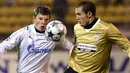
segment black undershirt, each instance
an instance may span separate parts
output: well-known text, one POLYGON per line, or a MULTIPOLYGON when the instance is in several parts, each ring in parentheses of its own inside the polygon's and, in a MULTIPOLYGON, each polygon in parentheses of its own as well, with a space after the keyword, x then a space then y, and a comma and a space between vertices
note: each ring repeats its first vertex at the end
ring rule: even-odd
POLYGON ((92 28, 96 22, 97 22, 98 18, 95 18, 92 22, 92 23, 86 25, 85 28, 88 29, 92 28))
POLYGON ((44 33, 46 31, 39 31, 39 30, 35 28, 36 32, 40 33, 44 33))

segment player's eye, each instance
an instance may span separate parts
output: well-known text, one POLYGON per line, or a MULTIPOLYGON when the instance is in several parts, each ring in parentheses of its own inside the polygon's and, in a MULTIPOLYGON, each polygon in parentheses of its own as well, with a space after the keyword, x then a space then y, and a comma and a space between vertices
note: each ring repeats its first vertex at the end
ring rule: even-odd
POLYGON ((80 16, 82 14, 78 13, 76 14, 80 16))
POLYGON ((43 18, 39 18, 39 20, 43 20, 43 18))

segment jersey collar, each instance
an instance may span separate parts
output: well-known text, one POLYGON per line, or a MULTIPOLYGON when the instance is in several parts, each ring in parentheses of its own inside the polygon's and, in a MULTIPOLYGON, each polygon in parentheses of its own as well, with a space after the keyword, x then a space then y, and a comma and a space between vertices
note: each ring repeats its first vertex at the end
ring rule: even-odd
POLYGON ((97 21, 98 19, 99 18, 95 18, 92 22, 93 23, 88 24, 83 28, 87 29, 91 29, 97 21))
POLYGON ((89 25, 92 25, 87 27, 92 27, 88 29, 86 28, 85 27, 86 32, 88 32, 92 29, 100 22, 100 18, 98 18, 95 20, 89 25))

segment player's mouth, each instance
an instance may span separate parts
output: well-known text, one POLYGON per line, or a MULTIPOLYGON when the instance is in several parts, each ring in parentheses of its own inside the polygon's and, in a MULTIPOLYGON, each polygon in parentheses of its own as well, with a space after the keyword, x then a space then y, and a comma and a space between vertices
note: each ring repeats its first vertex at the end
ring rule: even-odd
POLYGON ((44 30, 45 30, 45 26, 41 26, 41 29, 44 30))

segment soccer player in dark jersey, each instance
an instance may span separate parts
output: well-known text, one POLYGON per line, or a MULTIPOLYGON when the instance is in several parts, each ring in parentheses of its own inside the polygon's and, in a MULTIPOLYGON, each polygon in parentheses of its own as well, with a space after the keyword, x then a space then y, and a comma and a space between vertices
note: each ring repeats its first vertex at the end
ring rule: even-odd
POLYGON ((113 24, 102 21, 100 18, 96 17, 96 8, 94 4, 92 2, 88 1, 82 1, 84 2, 80 2, 75 9, 76 18, 78 22, 74 27, 75 42, 75 46, 73 50, 72 51, 71 55, 69 59, 69 65, 67 69, 64 73, 109 73, 109 65, 110 55, 113 42, 114 43, 119 46, 126 52, 127 52, 130 58, 130 43, 128 39, 116 28, 113 24))

